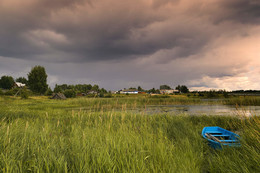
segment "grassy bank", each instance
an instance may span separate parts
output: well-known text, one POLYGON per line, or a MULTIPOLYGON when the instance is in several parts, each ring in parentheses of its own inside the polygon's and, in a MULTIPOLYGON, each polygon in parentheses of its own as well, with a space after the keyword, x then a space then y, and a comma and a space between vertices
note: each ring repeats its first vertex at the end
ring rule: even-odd
POLYGON ((260 96, 241 96, 237 97, 234 97, 226 99, 225 99, 223 103, 227 105, 231 105, 246 106, 260 106, 260 96))
POLYGON ((0 172, 259 172, 260 154, 260 117, 244 118, 245 117, 195 116, 187 116, 183 115, 175 116, 168 114, 152 115, 129 113, 123 107, 121 112, 99 108, 93 111, 94 107, 99 104, 105 107, 105 105, 115 107, 116 103, 122 107, 121 101, 97 99, 87 101, 79 99, 74 99, 63 101, 48 100, 43 98, 27 100, 11 99, 11 98, 1 100, 0 105, 0 172), (216 151, 210 148, 201 136, 201 131, 204 126, 214 126, 216 125, 233 131, 237 131, 242 137, 242 147, 236 148, 225 149, 221 151, 216 151), (88 103, 92 110, 86 109, 65 109, 68 108, 86 106, 88 103))
POLYGON ((48 99, 48 97, 32 97, 29 99, 22 100, 18 97, 5 97, 1 98, 3 103, 1 104, 6 105, 6 109, 10 108, 10 111, 18 109, 23 109, 46 111, 48 109, 62 109, 66 110, 77 109, 82 109, 96 111, 108 111, 113 109, 122 110, 130 109, 143 108, 148 105, 173 105, 180 104, 178 105, 187 104, 201 104, 201 99, 196 99, 185 97, 172 97, 166 98, 156 97, 142 96, 137 97, 129 96, 130 97, 114 98, 89 98, 83 97, 79 98, 75 98, 59 101, 61 100, 56 100, 48 99))

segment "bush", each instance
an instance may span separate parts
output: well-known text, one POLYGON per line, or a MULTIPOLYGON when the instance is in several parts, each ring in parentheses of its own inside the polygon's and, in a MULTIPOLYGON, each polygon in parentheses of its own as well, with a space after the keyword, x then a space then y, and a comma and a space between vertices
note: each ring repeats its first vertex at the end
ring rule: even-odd
POLYGON ((198 95, 200 97, 204 97, 204 94, 199 92, 198 95))
POLYGON ((103 98, 104 97, 104 93, 102 91, 100 94, 99 92, 99 97, 103 98))
POLYGON ((5 92, 4 95, 11 96, 13 96, 15 94, 13 90, 9 90, 5 92))
POLYGON ((2 90, 1 88, 0 90, 0 95, 4 95, 3 91, 2 90))
POLYGON ((223 95, 225 98, 228 98, 229 96, 227 92, 224 92, 223 95))
POLYGON ((96 97, 97 94, 87 94, 86 97, 91 98, 96 97))
POLYGON ((28 99, 29 98, 29 94, 26 88, 23 88, 21 92, 21 98, 24 99, 28 99))
POLYGON ((110 93, 109 93, 105 95, 105 98, 112 98, 112 94, 110 93))
POLYGON ((76 92, 75 91, 71 89, 68 89, 64 91, 64 95, 68 98, 75 98, 76 96, 76 92))
POLYGON ((153 95, 155 96, 151 96, 151 98, 170 98, 170 96, 168 95, 153 95))
POLYGON ((53 92, 49 87, 45 93, 46 96, 52 96, 53 92))
POLYGON ((216 91, 215 90, 211 90, 207 92, 206 93, 206 97, 209 98, 214 98, 218 97, 218 95, 216 91))

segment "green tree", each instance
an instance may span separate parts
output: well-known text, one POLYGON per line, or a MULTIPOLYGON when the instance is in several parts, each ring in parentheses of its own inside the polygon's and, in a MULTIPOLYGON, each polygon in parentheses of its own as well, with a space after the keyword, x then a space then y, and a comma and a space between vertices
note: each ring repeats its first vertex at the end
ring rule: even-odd
POLYGON ((171 87, 167 85, 161 85, 160 88, 160 90, 165 89, 171 89, 171 87))
POLYGON ((218 95, 216 91, 217 90, 211 90, 207 92, 206 93, 206 97, 209 98, 214 98, 218 97, 218 95))
POLYGON ((176 91, 177 90, 181 93, 188 93, 189 91, 188 87, 184 85, 179 85, 176 87, 176 91))
POLYGON ((57 93, 62 92, 61 86, 56 84, 54 89, 54 93, 57 93))
POLYGON ((181 88, 181 92, 184 93, 188 93, 189 91, 188 87, 184 85, 182 85, 181 88))
POLYGON ((54 93, 53 92, 49 86, 47 90, 45 93, 46 96, 50 96, 54 93))
POLYGON ((101 88, 100 91, 101 92, 104 94, 108 93, 106 92, 108 91, 103 88, 101 88))
POLYGON ((99 86, 97 85, 93 85, 92 89, 90 90, 98 92, 99 90, 99 86))
POLYGON ((23 77, 20 77, 16 79, 16 82, 18 82, 22 83, 26 85, 28 85, 28 80, 27 79, 23 77))
POLYGON ((144 91, 144 89, 140 86, 138 86, 138 91, 144 91))
POLYGON ((134 87, 131 87, 128 89, 133 90, 138 90, 134 87))
POLYGON ((181 86, 179 84, 175 89, 179 91, 180 93, 181 91, 181 86))
POLYGON ((2 76, 0 80, 0 88, 7 89, 11 89, 12 88, 14 84, 14 80, 13 77, 9 76, 2 76))
POLYGON ((28 84, 30 88, 32 91, 37 93, 44 94, 48 88, 47 81, 47 75, 45 71, 45 68, 41 66, 34 66, 31 71, 28 75, 28 84))
POLYGON ((101 91, 99 94, 99 97, 104 97, 104 92, 101 91))
POLYGON ((76 97, 76 92, 72 89, 68 89, 64 91, 64 95, 68 98, 72 98, 76 97))
POLYGON ((156 93, 156 92, 155 88, 151 88, 153 89, 148 90, 148 93, 156 93))
POLYGON ((228 98, 229 97, 228 92, 224 90, 223 92, 223 96, 226 98, 228 98))

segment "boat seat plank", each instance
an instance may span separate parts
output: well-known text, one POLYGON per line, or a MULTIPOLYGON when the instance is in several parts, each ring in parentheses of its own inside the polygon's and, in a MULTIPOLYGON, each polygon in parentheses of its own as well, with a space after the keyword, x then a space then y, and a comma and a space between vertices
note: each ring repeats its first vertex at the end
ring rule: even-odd
POLYGON ((222 142, 240 142, 237 140, 219 140, 222 142))
POLYGON ((213 134, 211 133, 216 134, 222 134, 222 132, 216 131, 207 131, 207 133, 213 134))
POLYGON ((219 136, 223 136, 223 137, 227 136, 231 136, 229 135, 218 134, 214 135, 213 133, 213 136, 218 137, 219 136))

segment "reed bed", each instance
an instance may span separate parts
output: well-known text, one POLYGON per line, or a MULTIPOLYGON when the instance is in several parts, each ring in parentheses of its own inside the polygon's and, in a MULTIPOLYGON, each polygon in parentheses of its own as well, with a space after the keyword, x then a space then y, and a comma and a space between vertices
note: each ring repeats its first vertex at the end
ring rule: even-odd
POLYGON ((10 99, 8 98, 5 103, 0 101, 0 168, 1 172, 259 172, 260 154, 260 117, 256 116, 248 118, 244 117, 218 116, 195 116, 164 114, 154 115, 148 115, 144 113, 137 114, 132 112, 128 112, 125 105, 112 99, 112 105, 117 103, 121 106, 121 111, 107 110, 101 107, 110 104, 102 99, 87 100, 75 99, 63 101, 45 100, 28 100, 10 99), (242 138, 242 147, 238 148, 230 148, 219 151, 211 149, 206 142, 201 136, 201 131, 204 126, 214 126, 216 125, 234 131, 240 134, 242 138), (72 109, 80 106, 85 106, 86 102, 90 104, 91 109, 72 109), (95 104, 101 104, 100 108, 93 111, 95 104))
POLYGON ((239 97, 234 97, 226 99, 223 102, 223 104, 230 105, 247 106, 260 106, 260 96, 241 96, 239 97))

